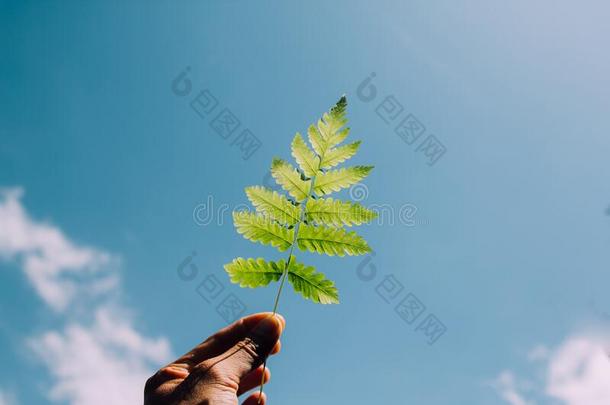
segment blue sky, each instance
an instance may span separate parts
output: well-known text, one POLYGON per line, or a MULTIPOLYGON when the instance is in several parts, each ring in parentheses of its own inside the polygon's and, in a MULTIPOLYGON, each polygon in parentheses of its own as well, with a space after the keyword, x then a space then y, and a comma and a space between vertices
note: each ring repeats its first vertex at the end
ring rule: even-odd
POLYGON ((300 252, 300 260, 317 266, 336 282, 342 298, 339 306, 317 306, 285 293, 279 310, 288 320, 282 355, 269 362, 274 377, 266 389, 272 403, 281 403, 528 404, 596 405, 609 402, 607 350, 610 340, 609 258, 610 226, 609 152, 610 60, 607 50, 609 6, 601 2, 425 2, 314 1, 298 5, 279 1, 133 2, 61 2, 0 1, 0 188, 0 375, 0 404, 98 404, 100 387, 117 387, 113 404, 139 397, 147 372, 185 351, 227 322, 215 309, 225 297, 237 297, 249 312, 271 310, 275 288, 244 291, 230 284, 221 266, 236 256, 282 258, 273 248, 253 244, 238 236, 222 206, 232 209, 246 202, 243 187, 263 183, 273 156, 290 158, 289 144, 295 132, 302 132, 345 92, 352 137, 364 141, 353 163, 376 165, 366 182, 362 202, 394 211, 394 217, 358 229, 375 249, 375 257, 328 258, 300 252), (402 320, 393 308, 411 292, 426 308, 411 325, 402 320), (214 117, 225 107, 241 122, 235 133, 225 140, 211 126, 214 117), (426 130, 410 145, 394 131, 409 114, 426 130), (200 117, 189 104, 204 89, 219 103, 212 113, 200 117), (195 290, 210 275, 221 283, 222 293, 209 304, 195 290), (432 314, 447 329, 433 344, 418 325, 432 314), (262 143, 247 160, 235 139, 246 128, 262 143), (433 165, 420 146, 432 134, 445 151, 433 165), (195 280, 179 279, 177 267, 194 251, 195 280), (187 68, 191 91, 182 97, 172 90, 173 81, 187 68), (400 292, 388 304, 377 292, 392 285, 400 292), (211 212, 215 220, 205 225, 196 216, 211 212), (361 270, 376 271, 372 280, 364 281, 361 270), (374 72, 370 85, 358 88, 374 72))

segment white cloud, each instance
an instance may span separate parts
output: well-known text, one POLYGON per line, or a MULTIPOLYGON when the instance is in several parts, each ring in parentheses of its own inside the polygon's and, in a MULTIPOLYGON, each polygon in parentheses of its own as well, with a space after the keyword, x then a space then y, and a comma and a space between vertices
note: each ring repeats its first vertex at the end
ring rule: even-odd
POLYGON ((492 385, 498 392, 502 399, 504 399, 508 404, 513 405, 528 405, 533 404, 526 400, 518 390, 516 380, 512 372, 506 370, 502 372, 492 384, 492 385))
POLYGON ((533 348, 533 349, 529 351, 528 356, 528 360, 533 361, 540 361, 548 359, 549 353, 550 355, 549 350, 546 346, 542 345, 538 345, 533 348))
POLYGON ((52 308, 57 311, 63 311, 80 293, 84 296, 111 290, 116 287, 118 280, 112 272, 117 260, 107 253, 94 248, 78 246, 69 240, 59 228, 49 224, 32 220, 21 203, 22 188, 0 190, 0 259, 11 260, 18 259, 26 275, 40 297, 52 308))
MULTIPOLYGON (((18 189, 0 190, 0 259, 18 262, 41 300, 56 312, 65 326, 28 339, 28 347, 46 367, 51 379, 51 386, 47 395, 52 400, 77 405, 100 405, 104 404, 129 405, 142 402, 144 383, 159 365, 171 359, 170 343, 164 338, 150 338, 138 331, 128 316, 129 309, 116 302, 116 295, 109 293, 120 290, 119 261, 116 257, 100 249, 79 245, 70 240, 58 227, 32 219, 20 201, 24 191, 18 189), (90 300, 91 296, 97 296, 97 301, 90 300), (86 323, 79 319, 90 319, 86 323), (68 307, 78 310, 67 311, 68 307)), ((13 405, 10 398, 0 391, 0 405, 13 405)))
POLYGON ((50 399, 57 401, 68 401, 72 404, 94 405, 115 404, 134 404, 141 403, 143 399, 143 384, 151 374, 152 367, 168 360, 171 354, 168 342, 164 339, 152 339, 144 337, 135 330, 128 319, 123 319, 114 311, 105 308, 101 308, 96 311, 94 323, 87 326, 71 323, 62 332, 52 331, 30 341, 30 345, 33 350, 46 365, 49 371, 56 381, 49 394, 50 399))
MULTIPOLYGON (((542 369, 543 379, 530 378, 527 384, 533 386, 532 393, 546 401, 554 400, 566 405, 610 405, 610 361, 608 349, 610 345, 610 334, 581 334, 568 337, 554 351, 544 346, 536 346, 528 355, 530 362, 536 362, 542 369)), ((494 383, 494 387, 502 398, 510 405, 521 405, 530 404, 517 390, 516 377, 509 371, 503 371, 494 383)))
POLYGON ((568 405, 610 405, 610 361, 607 350, 610 339, 606 338, 577 336, 569 339, 560 346, 553 355, 548 366, 546 390, 548 395, 564 401, 568 405))

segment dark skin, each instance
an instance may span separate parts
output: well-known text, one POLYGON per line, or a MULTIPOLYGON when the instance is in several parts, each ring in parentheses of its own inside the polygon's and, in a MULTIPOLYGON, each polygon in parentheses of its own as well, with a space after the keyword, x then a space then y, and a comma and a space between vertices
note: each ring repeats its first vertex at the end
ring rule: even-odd
MULTIPOLYGON (((258 313, 243 318, 216 333, 184 355, 162 368, 147 380, 144 392, 144 405, 237 405, 239 396, 259 386, 263 377, 263 363, 268 355, 279 353, 281 346, 279 338, 285 327, 285 321, 283 317, 269 313, 258 313)), ((259 390, 246 397, 242 405, 257 405, 259 401, 259 390)), ((264 382, 270 381, 269 369, 264 370, 264 382)), ((267 398, 263 392, 260 403, 265 405, 267 398)))

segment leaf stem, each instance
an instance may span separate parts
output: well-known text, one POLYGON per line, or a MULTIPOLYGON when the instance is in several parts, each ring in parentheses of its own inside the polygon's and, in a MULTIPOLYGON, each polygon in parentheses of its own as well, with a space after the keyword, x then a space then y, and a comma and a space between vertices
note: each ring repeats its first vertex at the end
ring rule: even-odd
MULTIPOLYGON (((277 314, 277 310, 279 303, 279 301, 292 260, 294 248, 297 242, 300 226, 305 217, 305 208, 308 201, 311 197, 313 193, 316 176, 314 175, 311 179, 310 188, 308 193, 304 200, 302 201, 300 209, 300 217, 294 228, 294 235, 286 263, 275 299, 273 310, 273 315, 277 314)), ((263 365, 263 370, 262 374, 258 402, 256 403, 260 404, 264 385, 264 378, 266 369, 267 359, 265 359, 263 365)))

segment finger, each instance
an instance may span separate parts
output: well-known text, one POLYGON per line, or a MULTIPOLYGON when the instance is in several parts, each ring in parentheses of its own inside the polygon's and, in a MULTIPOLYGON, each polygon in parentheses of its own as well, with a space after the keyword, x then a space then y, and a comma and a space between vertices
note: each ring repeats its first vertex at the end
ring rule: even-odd
MULTIPOLYGON (((234 346, 238 342, 246 337, 251 330, 264 319, 272 316, 273 314, 269 312, 264 312, 247 316, 222 329, 188 352, 171 364, 185 364, 189 372, 194 366, 207 359, 218 356, 234 346)), ((276 314, 282 324, 285 325, 285 320, 281 315, 276 314)))
POLYGON ((281 350, 281 340, 278 340, 276 344, 272 350, 270 354, 271 355, 273 355, 279 353, 281 350))
POLYGON ((259 403, 259 399, 259 392, 254 392, 256 393, 251 394, 243 403, 242 405, 265 405, 267 400, 266 394, 264 392, 260 394, 261 399, 259 403))
POLYGON ((270 316, 263 319, 241 340, 223 354, 215 358, 207 360, 203 363, 217 364, 226 374, 231 379, 238 382, 250 372, 258 367, 267 357, 271 352, 277 343, 282 332, 284 326, 280 318, 276 316, 270 316))
POLYGON ((162 368, 156 372, 153 376, 149 378, 146 385, 150 391, 156 389, 162 385, 168 383, 165 389, 169 389, 174 386, 182 382, 189 374, 187 370, 183 367, 173 365, 169 365, 162 368))
POLYGON ((248 391, 260 385, 262 380, 265 384, 270 380, 271 376, 270 370, 267 368, 265 368, 264 380, 263 377, 263 366, 259 366, 259 367, 249 373, 242 378, 239 384, 239 388, 237 394, 239 396, 248 391))

